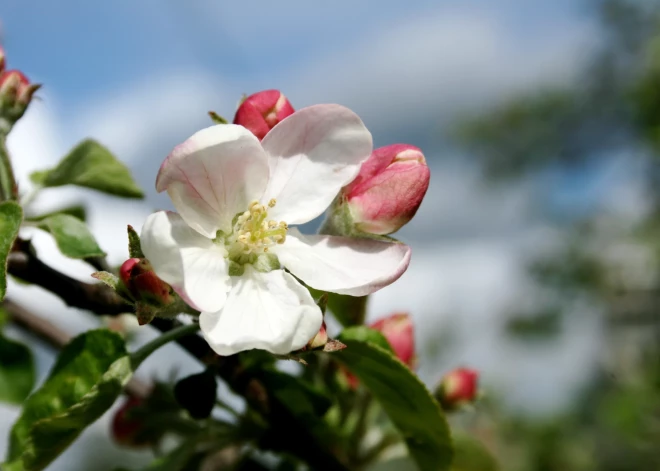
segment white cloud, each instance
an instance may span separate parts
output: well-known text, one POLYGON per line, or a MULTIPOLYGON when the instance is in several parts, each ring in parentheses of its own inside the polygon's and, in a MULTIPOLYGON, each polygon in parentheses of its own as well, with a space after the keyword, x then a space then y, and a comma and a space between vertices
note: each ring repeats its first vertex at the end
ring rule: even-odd
POLYGON ((293 81, 291 94, 306 104, 321 100, 341 102, 356 110, 371 127, 409 126, 432 119, 444 120, 469 108, 479 108, 503 99, 514 92, 537 87, 539 83, 562 83, 573 78, 580 65, 595 44, 597 36, 592 26, 585 21, 566 24, 561 32, 538 37, 530 36, 521 41, 520 35, 509 28, 502 18, 477 10, 441 9, 433 14, 408 19, 392 27, 377 30, 347 50, 336 52, 331 57, 321 57, 310 67, 306 66, 296 74, 299 78, 293 81))

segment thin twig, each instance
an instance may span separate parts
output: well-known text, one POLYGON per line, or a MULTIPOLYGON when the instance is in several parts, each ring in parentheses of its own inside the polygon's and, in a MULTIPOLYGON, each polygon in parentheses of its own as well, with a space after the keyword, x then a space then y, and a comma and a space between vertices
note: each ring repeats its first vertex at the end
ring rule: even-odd
MULTIPOLYGON (((30 334, 35 336, 48 345, 59 350, 69 343, 72 338, 72 336, 51 322, 36 315, 9 299, 5 299, 2 304, 5 310, 14 324, 30 334)), ((126 386, 124 391, 129 395, 134 397, 143 398, 150 394, 151 386, 141 381, 136 378, 132 378, 126 386)))

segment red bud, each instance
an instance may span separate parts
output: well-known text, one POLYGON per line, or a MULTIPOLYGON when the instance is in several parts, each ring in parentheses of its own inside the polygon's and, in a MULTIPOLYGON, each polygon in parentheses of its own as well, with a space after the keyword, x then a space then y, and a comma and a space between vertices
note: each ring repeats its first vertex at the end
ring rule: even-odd
POLYGON ((143 427, 142 421, 130 416, 132 412, 143 404, 143 399, 135 397, 129 397, 125 403, 118 409, 113 418, 111 426, 111 435, 114 441, 119 444, 127 447, 140 448, 148 446, 150 442, 140 440, 139 435, 143 427))
POLYGON ((120 269, 120 278, 126 288, 136 301, 143 301, 150 305, 159 306, 165 306, 171 304, 175 299, 172 295, 172 288, 155 274, 150 264, 147 259, 132 258, 124 262, 120 269))
POLYGON ((381 332, 390 344, 396 355, 401 361, 413 369, 416 361, 413 325, 410 316, 406 313, 395 313, 388 317, 379 320, 370 325, 370 327, 381 332))
POLYGON ((266 90, 254 94, 247 97, 239 107, 234 118, 234 124, 238 124, 243 126, 249 130, 257 137, 261 140, 278 123, 288 116, 294 113, 294 110, 287 98, 278 90, 266 90))
POLYGON ((437 399, 446 410, 455 410, 465 405, 473 403, 477 398, 479 373, 475 370, 464 368, 458 368, 445 375, 435 393, 437 399))

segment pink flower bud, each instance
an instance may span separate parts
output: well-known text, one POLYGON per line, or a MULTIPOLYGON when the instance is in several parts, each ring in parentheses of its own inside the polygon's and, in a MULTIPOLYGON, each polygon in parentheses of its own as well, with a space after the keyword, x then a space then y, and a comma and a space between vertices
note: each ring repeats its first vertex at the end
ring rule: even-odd
POLYGON ((419 148, 404 144, 395 144, 374 150, 370 157, 363 164, 357 177, 343 191, 344 199, 348 205, 355 227, 362 232, 383 235, 395 232, 412 219, 421 203, 429 185, 430 173, 423 154, 419 148))
POLYGON ((20 104, 24 106, 27 106, 31 100, 33 93, 41 86, 36 84, 31 84, 25 75, 21 72, 17 70, 4 71, 0 76, 0 99, 3 103, 20 104))
POLYGON ((22 117, 32 99, 33 94, 40 88, 40 84, 31 84, 24 74, 16 70, 11 70, 0 73, 0 117, 12 124, 22 117))
POLYGON ((136 301, 143 301, 150 305, 159 306, 165 306, 170 304, 175 300, 172 294, 172 288, 166 283, 156 276, 150 264, 147 259, 132 258, 124 262, 121 267, 119 272, 120 278, 126 288, 136 301))
POLYGON ((477 398, 479 373, 475 370, 464 368, 458 368, 445 375, 437 389, 435 395, 445 410, 455 410, 465 405, 473 403, 477 398))
POLYGON ((234 118, 234 124, 238 124, 243 126, 249 130, 260 140, 278 123, 288 116, 294 113, 294 110, 287 98, 279 90, 266 90, 254 94, 247 97, 239 107, 234 118))
POLYGON ((370 327, 381 332, 390 344, 396 355, 401 361, 410 367, 414 369, 416 361, 413 325, 409 315, 405 313, 396 313, 386 318, 381 319, 370 325, 370 327))
POLYGON ((149 441, 140 439, 139 435, 143 428, 143 424, 141 420, 131 416, 132 413, 143 404, 144 400, 136 397, 129 397, 125 403, 118 409, 113 418, 111 425, 111 436, 116 443, 127 447, 138 448, 146 447, 150 445, 149 441))
POLYGON ((323 322, 321 327, 319 331, 316 336, 307 343, 305 350, 313 350, 324 347, 328 342, 328 335, 327 335, 325 322, 323 322))

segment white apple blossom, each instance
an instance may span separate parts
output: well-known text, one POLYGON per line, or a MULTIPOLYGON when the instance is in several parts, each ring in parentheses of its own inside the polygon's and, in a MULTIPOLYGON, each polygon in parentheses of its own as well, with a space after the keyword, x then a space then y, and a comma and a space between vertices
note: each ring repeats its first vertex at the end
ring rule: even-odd
POLYGON ((367 295, 396 280, 408 266, 411 251, 406 245, 371 240, 318 235, 303 235, 291 225, 306 223, 322 214, 342 188, 353 180, 372 149, 371 135, 357 115, 340 105, 316 105, 298 111, 275 126, 261 142, 244 127, 230 124, 213 126, 202 130, 174 149, 161 166, 156 183, 157 191, 167 191, 178 213, 160 211, 149 216, 142 229, 142 248, 158 276, 168 283, 193 307, 201 312, 199 321, 204 338, 219 355, 229 355, 255 347, 281 355, 301 348, 319 332, 323 316, 308 291, 290 272, 311 287, 325 291, 356 296, 367 295))

